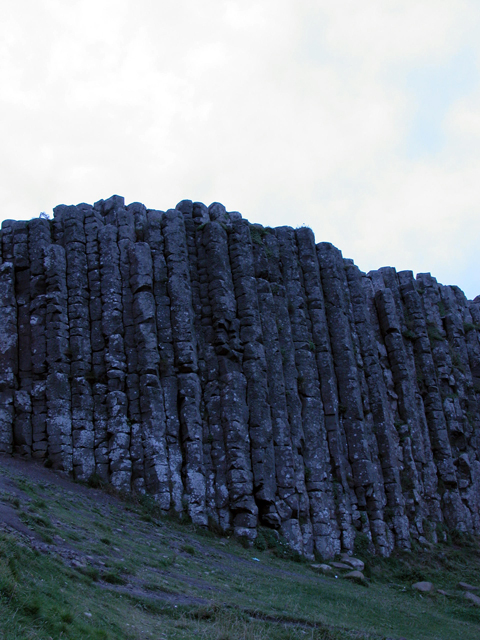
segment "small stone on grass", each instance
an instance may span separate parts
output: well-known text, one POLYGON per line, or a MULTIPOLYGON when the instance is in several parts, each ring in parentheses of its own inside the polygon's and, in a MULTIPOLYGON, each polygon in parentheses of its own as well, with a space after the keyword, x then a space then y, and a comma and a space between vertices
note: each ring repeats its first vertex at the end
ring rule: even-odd
POLYGON ((349 573, 344 575, 343 577, 347 579, 351 580, 360 584, 366 584, 366 580, 364 575, 361 571, 354 570, 349 573))
POLYGON ((314 570, 325 574, 334 572, 333 571, 333 569, 330 565, 326 564, 312 564, 311 567, 314 570))
POLYGON ((359 559, 352 556, 348 556, 348 554, 341 554, 341 560, 356 570, 361 571, 363 571, 365 567, 365 563, 359 559))
POLYGON ((422 581, 412 584, 412 588, 417 591, 423 593, 428 593, 433 591, 434 587, 432 583, 426 581, 422 581))
POLYGON ((473 604, 477 606, 480 606, 480 597, 474 594, 469 591, 467 591, 464 596, 465 598, 473 604))
POLYGON ((337 569, 344 570, 350 570, 352 567, 350 565, 340 562, 333 562, 332 561, 331 566, 337 569))

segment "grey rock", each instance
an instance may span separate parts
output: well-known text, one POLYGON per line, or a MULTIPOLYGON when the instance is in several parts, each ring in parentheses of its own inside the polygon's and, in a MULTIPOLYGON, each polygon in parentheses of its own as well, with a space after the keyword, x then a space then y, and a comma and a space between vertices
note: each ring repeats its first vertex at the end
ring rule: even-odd
POLYGON ((366 582, 365 576, 362 572, 358 570, 355 570, 343 575, 344 578, 355 582, 359 582, 363 583, 366 582))
POLYGON ((341 570, 351 570, 351 565, 344 562, 330 562, 330 564, 333 568, 341 570))
POLYGON ((470 592, 466 592, 464 596, 464 598, 476 606, 480 606, 480 597, 470 592))
POLYGON ((320 564, 312 564, 311 566, 314 570, 324 574, 328 575, 333 573, 333 569, 331 565, 322 563, 320 564))
POLYGON ((352 556, 348 556, 347 554, 341 554, 341 558, 342 562, 349 565, 355 569, 359 571, 363 571, 365 567, 365 563, 359 559, 352 556))
POLYGON ((413 589, 421 593, 429 593, 433 591, 434 587, 433 583, 426 581, 422 581, 412 584, 412 589, 413 589))
POLYGON ((458 584, 458 588, 467 591, 476 591, 480 589, 478 586, 474 586, 464 582, 459 582, 458 584))

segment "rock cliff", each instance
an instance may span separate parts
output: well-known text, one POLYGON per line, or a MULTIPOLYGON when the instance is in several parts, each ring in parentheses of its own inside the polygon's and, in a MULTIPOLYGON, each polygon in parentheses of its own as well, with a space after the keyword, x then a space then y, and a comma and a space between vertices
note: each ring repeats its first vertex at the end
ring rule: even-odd
POLYGON ((297 551, 311 557, 315 550, 325 557, 353 549, 356 537, 384 556, 415 541, 436 541, 448 527, 480 535, 480 297, 469 302, 458 287, 442 286, 431 276, 386 268, 365 274, 328 242, 316 244, 310 228, 267 228, 251 223, 215 202, 210 207, 186 200, 164 213, 115 196, 94 205, 57 206, 52 220, 3 221, 0 248, 0 452, 38 458, 84 481, 94 475, 122 490, 150 493, 164 511, 186 512, 197 525, 211 524, 252 540, 259 526, 275 527, 297 551))

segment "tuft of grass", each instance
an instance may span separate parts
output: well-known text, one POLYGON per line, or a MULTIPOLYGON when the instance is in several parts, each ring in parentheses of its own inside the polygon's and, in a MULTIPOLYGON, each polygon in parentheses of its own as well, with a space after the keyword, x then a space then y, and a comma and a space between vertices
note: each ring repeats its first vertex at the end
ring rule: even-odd
POLYGON ((184 544, 181 546, 181 550, 193 556, 196 554, 196 550, 195 549, 192 545, 188 544, 184 544))
POLYGON ((32 502, 32 506, 37 509, 43 509, 47 507, 46 501, 41 498, 35 498, 32 502))
POLYGON ((436 325, 432 323, 428 323, 427 326, 427 333, 429 338, 431 342, 436 341, 443 341, 444 337, 436 325))
POLYGON ((40 612, 41 607, 40 602, 38 598, 34 598, 27 602, 23 602, 21 606, 22 611, 28 616, 33 617, 37 617, 40 612))
POLYGON ((88 578, 95 582, 99 580, 100 576, 100 572, 96 567, 92 567, 89 566, 85 567, 79 568, 79 571, 88 578))
POLYGON ((11 497, 7 496, 6 499, 11 505, 18 509, 21 505, 21 503, 18 497, 11 497))
POLYGON ((152 560, 152 566, 154 566, 160 569, 166 569, 174 565, 175 565, 177 559, 176 554, 172 554, 174 555, 159 558, 158 556, 153 562, 152 560))
POLYGON ((441 317, 443 318, 445 317, 447 312, 443 301, 441 300, 437 303, 439 311, 441 317))
POLYGON ((53 541, 53 537, 49 534, 43 531, 40 531, 40 537, 43 539, 41 540, 47 544, 52 544, 54 540, 53 541))
POLYGON ((460 356, 458 352, 450 348, 450 353, 453 367, 454 367, 463 373, 465 373, 465 365, 464 365, 460 356))
POLYGON ((72 624, 74 620, 74 617, 72 613, 70 612, 65 612, 61 614, 60 617, 63 622, 67 624, 72 624))
POLYGON ((254 543, 255 548, 261 551, 271 551, 275 557, 289 560, 300 563, 305 562, 304 557, 290 547, 284 537, 274 530, 264 527, 259 527, 257 537, 254 543))
POLYGON ((357 532, 355 537, 354 544, 354 553, 363 556, 368 555, 371 544, 369 537, 366 534, 361 532, 357 532))
POLYGON ((117 585, 125 585, 127 581, 116 571, 107 571, 101 576, 104 581, 110 584, 117 585))
POLYGON ((23 477, 22 477, 18 479, 17 484, 19 488, 30 496, 34 498, 36 497, 37 493, 35 485, 34 485, 27 479, 23 477))
POLYGON ((13 536, 0 533, 0 637, 7 639, 27 639, 68 638, 72 640, 112 640, 125 637, 108 613, 104 619, 100 618, 85 624, 79 616, 73 613, 81 607, 84 611, 90 606, 89 597, 67 569, 60 561, 48 556, 36 553, 18 543, 13 536))
POLYGON ((262 239, 263 237, 267 232, 264 228, 259 225, 250 225, 249 228, 250 232, 250 236, 252 240, 252 242, 258 245, 262 245, 262 239))
POLYGON ((83 538, 75 531, 69 531, 65 533, 65 536, 71 540, 77 542, 81 540, 83 538))
POLYGON ((148 522, 153 522, 161 518, 164 514, 161 510, 158 504, 152 496, 148 494, 144 494, 136 497, 136 498, 141 511, 141 518, 148 522))
POLYGON ((104 488, 105 486, 105 482, 98 474, 94 473, 88 478, 87 483, 87 485, 91 488, 104 488))

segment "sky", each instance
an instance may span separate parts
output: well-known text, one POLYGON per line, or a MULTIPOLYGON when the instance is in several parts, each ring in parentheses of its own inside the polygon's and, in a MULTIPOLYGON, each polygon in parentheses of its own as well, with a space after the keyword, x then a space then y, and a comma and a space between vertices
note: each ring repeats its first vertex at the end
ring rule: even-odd
POLYGON ((475 0, 197 0, 19 0, 3 4, 0 28, 0 219, 29 219, 60 204, 92 203, 115 193, 157 209, 170 209, 181 199, 223 203, 229 211, 239 210, 246 219, 266 225, 311 226, 318 241, 330 241, 364 271, 386 266, 432 273, 442 284, 458 284, 470 299, 480 294, 480 3, 475 0))

